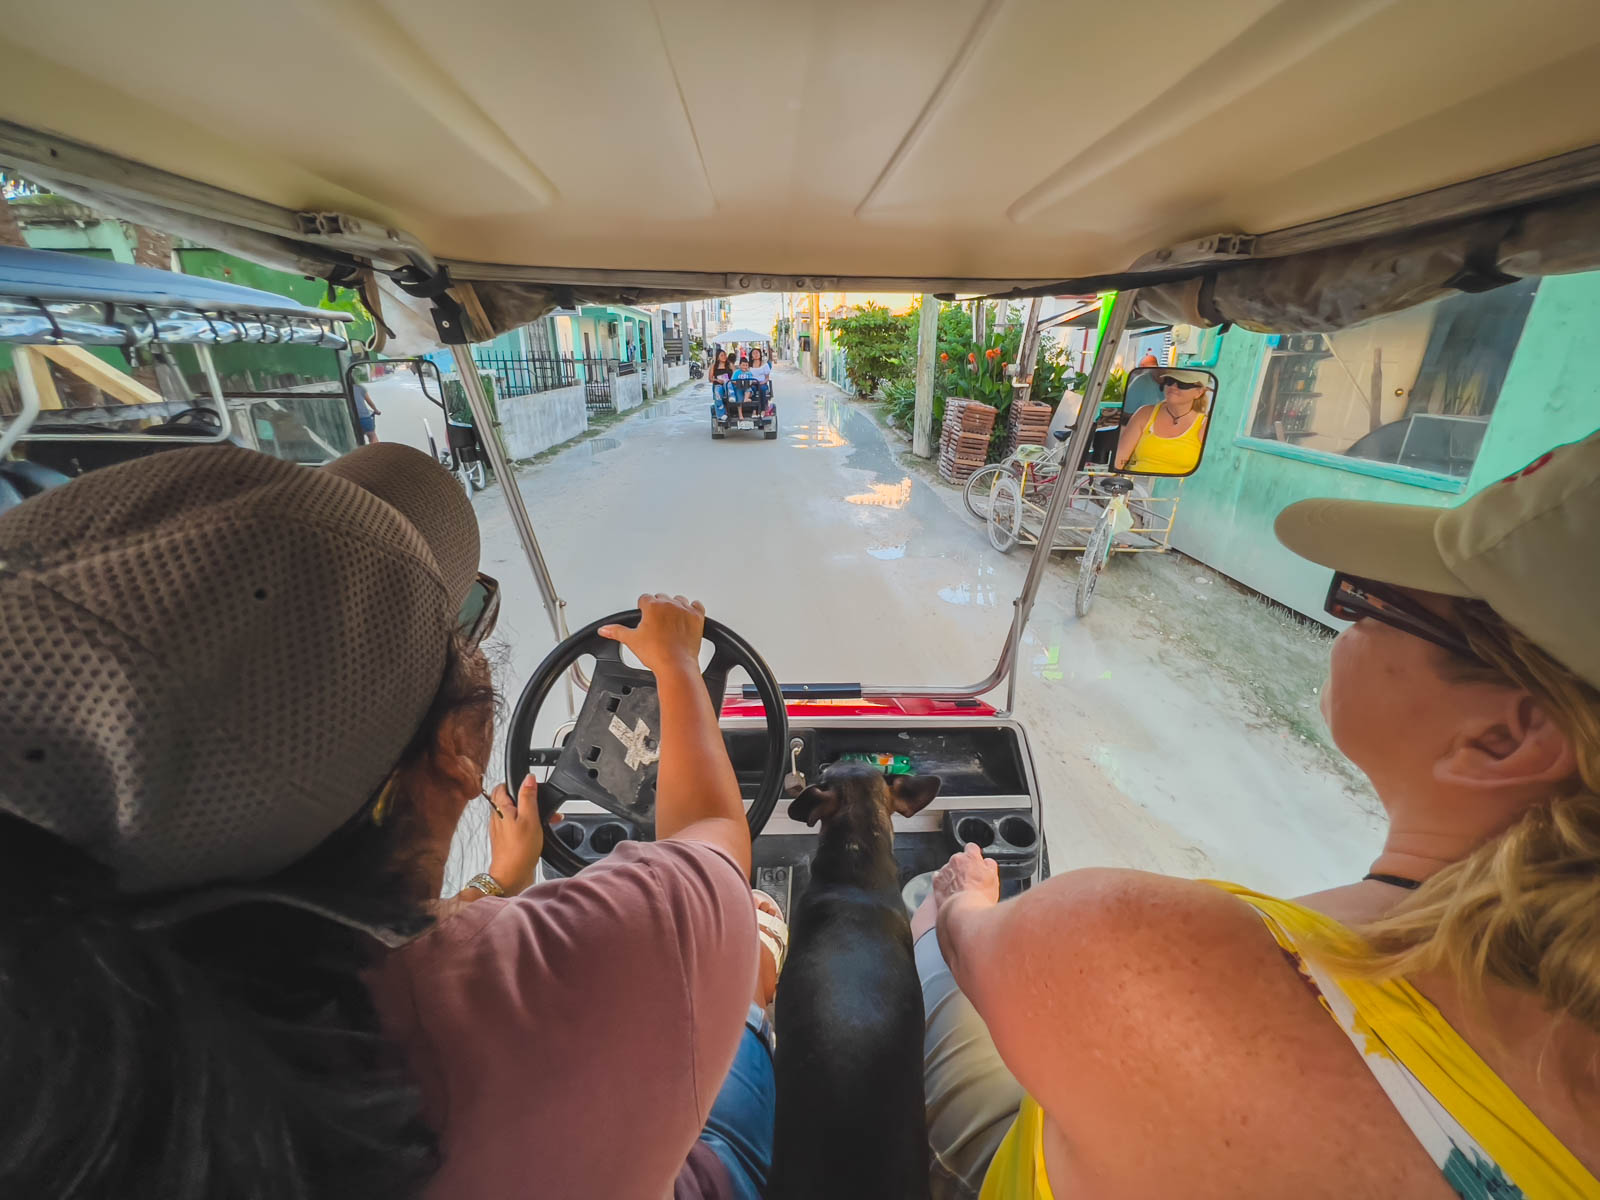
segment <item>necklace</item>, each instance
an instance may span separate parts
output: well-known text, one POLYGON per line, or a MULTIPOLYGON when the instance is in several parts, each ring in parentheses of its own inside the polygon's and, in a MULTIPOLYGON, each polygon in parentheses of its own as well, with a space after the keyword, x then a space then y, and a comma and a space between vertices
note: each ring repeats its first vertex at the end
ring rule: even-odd
POLYGON ((1364 880, 1371 880, 1408 890, 1415 890, 1421 886, 1421 881, 1410 879, 1392 874, 1380 873, 1369 873, 1364 876, 1364 880))

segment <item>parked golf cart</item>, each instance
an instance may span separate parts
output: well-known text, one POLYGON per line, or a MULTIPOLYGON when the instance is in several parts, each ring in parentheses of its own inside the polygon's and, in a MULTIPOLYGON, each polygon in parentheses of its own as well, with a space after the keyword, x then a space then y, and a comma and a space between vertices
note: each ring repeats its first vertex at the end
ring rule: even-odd
POLYGON ((228 442, 312 466, 328 462, 360 444, 354 400, 341 372, 349 314, 310 308, 277 295, 210 279, 45 251, 0 246, 0 345, 8 346, 15 388, 0 443, 0 510, 89 470, 186 445, 228 442), (320 378, 274 389, 251 388, 249 373, 217 362, 241 347, 266 345, 306 347, 320 378))

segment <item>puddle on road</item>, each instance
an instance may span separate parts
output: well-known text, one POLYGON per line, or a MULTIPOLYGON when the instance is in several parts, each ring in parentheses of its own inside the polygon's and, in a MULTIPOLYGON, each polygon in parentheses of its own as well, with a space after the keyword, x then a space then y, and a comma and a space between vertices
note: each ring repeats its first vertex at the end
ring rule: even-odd
POLYGON ((620 448, 622 444, 621 438, 607 436, 594 438, 579 444, 570 452, 583 454, 592 458, 620 448))
POLYGON ((877 560, 893 560, 903 558, 906 551, 906 544, 904 542, 894 545, 881 545, 868 547, 866 553, 877 560))
POLYGON ((998 607, 999 601, 995 588, 987 585, 973 584, 964 581, 955 585, 940 588, 937 593, 940 599, 953 605, 983 607, 998 607))
POLYGON ((848 503, 861 506, 895 509, 902 509, 909 503, 912 489, 912 480, 908 477, 904 477, 897 483, 872 483, 868 492, 847 495, 844 499, 848 503))

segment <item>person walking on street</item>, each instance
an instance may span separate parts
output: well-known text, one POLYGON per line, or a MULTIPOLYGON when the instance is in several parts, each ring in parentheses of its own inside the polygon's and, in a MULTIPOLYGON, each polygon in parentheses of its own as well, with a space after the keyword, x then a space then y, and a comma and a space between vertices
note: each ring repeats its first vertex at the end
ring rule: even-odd
POLYGON ((372 402, 367 384, 358 382, 353 384, 353 392, 362 440, 367 444, 377 444, 380 440, 376 431, 376 417, 382 415, 372 402))

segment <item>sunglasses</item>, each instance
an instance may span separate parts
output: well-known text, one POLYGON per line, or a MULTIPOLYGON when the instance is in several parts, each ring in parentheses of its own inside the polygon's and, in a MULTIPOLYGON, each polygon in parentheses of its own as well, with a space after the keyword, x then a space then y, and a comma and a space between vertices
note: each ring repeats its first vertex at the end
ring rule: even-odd
POLYGON ((460 609, 458 617, 458 628, 468 645, 477 646, 493 631, 500 607, 499 584, 492 577, 479 573, 470 587, 460 609))
POLYGON ((1206 384, 1184 381, 1168 376, 1160 377, 1159 382, 1162 387, 1174 387, 1184 390, 1199 390, 1204 388, 1206 384))
POLYGON ((1458 629, 1394 587, 1337 572, 1333 578, 1325 603, 1325 611, 1336 618, 1348 621, 1372 619, 1429 642, 1473 662, 1482 662, 1458 629))

